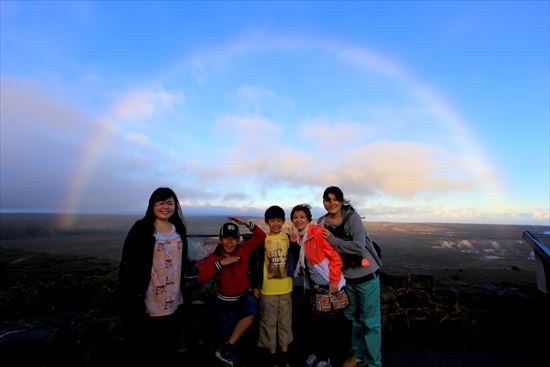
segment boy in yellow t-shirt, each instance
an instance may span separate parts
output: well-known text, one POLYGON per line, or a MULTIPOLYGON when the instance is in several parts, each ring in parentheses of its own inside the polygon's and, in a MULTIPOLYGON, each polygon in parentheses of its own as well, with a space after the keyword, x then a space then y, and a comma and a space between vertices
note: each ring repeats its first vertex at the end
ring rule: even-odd
POLYGON ((293 285, 293 276, 299 252, 299 244, 291 243, 288 234, 282 232, 285 219, 285 212, 280 206, 270 206, 265 213, 265 222, 269 229, 264 244, 260 246, 252 256, 250 261, 251 277, 251 283, 254 295, 260 299, 260 312, 258 346, 269 350, 270 362, 271 366, 291 367, 288 361, 288 346, 293 341, 292 324, 292 304, 291 293, 293 285), (277 345, 281 353, 277 357, 277 345))

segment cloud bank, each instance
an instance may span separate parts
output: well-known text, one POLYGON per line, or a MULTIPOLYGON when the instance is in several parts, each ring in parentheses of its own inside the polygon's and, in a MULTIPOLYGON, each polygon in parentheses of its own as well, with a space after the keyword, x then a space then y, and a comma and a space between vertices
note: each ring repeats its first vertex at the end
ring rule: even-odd
MULTIPOLYGON (((298 96, 292 86, 277 83, 266 68, 264 78, 249 70, 262 60, 299 49, 300 41, 286 42, 279 41, 270 46, 253 38, 238 41, 223 52, 205 52, 190 56, 184 66, 195 65, 185 72, 172 69, 152 83, 144 82, 126 90, 115 88, 106 93, 108 102, 95 113, 66 96, 52 94, 45 84, 23 77, 3 76, 1 84, 1 209, 45 209, 59 211, 143 212, 149 195, 158 186, 170 186, 178 192, 183 205, 198 212, 233 210, 260 213, 269 205, 278 204, 288 208, 304 201, 319 207, 321 191, 328 185, 340 185, 357 208, 374 220, 497 221, 510 215, 506 210, 496 214, 460 199, 467 197, 488 200, 499 191, 499 175, 490 165, 458 113, 431 88, 416 81, 396 63, 379 54, 365 49, 329 44, 306 49, 306 53, 328 58, 320 64, 338 75, 323 75, 317 80, 308 74, 308 66, 295 67, 292 62, 304 55, 291 55, 285 78, 309 87, 298 96), (358 80, 367 86, 338 98, 337 80, 358 80), (348 69, 352 64, 360 71, 348 69)), ((519 215, 518 220, 548 221, 548 213, 541 207, 519 215)))

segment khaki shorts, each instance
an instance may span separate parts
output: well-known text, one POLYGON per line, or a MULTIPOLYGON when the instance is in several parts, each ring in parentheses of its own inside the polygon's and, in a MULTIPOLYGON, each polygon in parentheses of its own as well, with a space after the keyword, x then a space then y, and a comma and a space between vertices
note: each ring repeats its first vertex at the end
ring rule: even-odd
POLYGON ((281 295, 262 295, 260 299, 260 311, 259 334, 257 346, 265 348, 273 349, 277 348, 277 344, 284 349, 293 341, 292 324, 292 304, 291 293, 281 295))

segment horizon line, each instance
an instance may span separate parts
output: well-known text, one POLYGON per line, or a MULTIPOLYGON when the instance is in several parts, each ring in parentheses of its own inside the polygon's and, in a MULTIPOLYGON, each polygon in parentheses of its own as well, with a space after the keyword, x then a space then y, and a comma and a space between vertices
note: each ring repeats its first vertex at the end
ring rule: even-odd
MULTIPOLYGON (((85 212, 64 212, 60 210, 42 209, 0 209, 0 215, 7 214, 29 214, 40 215, 69 216, 89 216, 93 215, 100 216, 130 216, 143 217, 143 212, 132 211, 120 212, 93 211, 85 212)), ((490 225, 513 226, 521 226, 544 227, 550 228, 550 223, 546 224, 524 223, 512 223, 514 222, 503 223, 475 221, 470 222, 466 221, 452 221, 446 220, 442 221, 432 220, 420 220, 416 221, 398 220, 387 219, 383 220, 372 220, 366 219, 366 216, 361 215, 361 221, 371 223, 391 223, 414 224, 447 224, 458 225, 462 224, 469 225, 490 225)), ((183 217, 226 217, 233 214, 228 213, 207 213, 191 212, 183 215, 183 217)), ((263 214, 259 213, 248 212, 239 214, 240 216, 245 215, 250 217, 263 219, 263 214)), ((285 221, 290 220, 288 217, 285 221)))

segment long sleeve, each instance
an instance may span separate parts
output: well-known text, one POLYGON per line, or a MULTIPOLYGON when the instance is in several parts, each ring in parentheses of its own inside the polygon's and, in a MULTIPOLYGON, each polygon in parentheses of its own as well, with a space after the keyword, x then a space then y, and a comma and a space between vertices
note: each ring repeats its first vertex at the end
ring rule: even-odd
POLYGON ((134 225, 130 230, 125 239, 123 247, 121 261, 119 267, 119 273, 116 296, 117 304, 121 307, 125 308, 131 303, 129 297, 131 299, 132 289, 136 287, 131 284, 134 283, 132 274, 135 274, 135 265, 131 260, 133 257, 135 260, 135 255, 133 255, 135 245, 133 245, 136 230, 134 225))
POLYGON ((208 257, 199 272, 198 281, 202 284, 212 278, 216 278, 218 284, 216 284, 218 296, 227 297, 231 297, 236 296, 247 290, 250 286, 248 274, 249 268, 249 255, 259 246, 263 243, 266 236, 262 229, 251 223, 248 227, 254 235, 248 240, 237 246, 232 256, 238 257, 240 260, 224 266, 220 265, 223 258, 221 249, 221 245, 208 257))
POLYGON ((123 309, 130 311, 144 311, 144 302, 145 294, 150 277, 152 261, 152 252, 154 244, 154 237, 150 232, 148 227, 143 221, 137 221, 129 231, 124 243, 119 271, 119 280, 116 295, 116 303, 123 309))
POLYGON ((266 237, 266 233, 258 226, 252 223, 250 223, 248 227, 254 236, 242 244, 242 250, 247 256, 254 252, 258 247, 264 243, 266 237))
POLYGON ((323 238, 322 242, 323 244, 323 250, 329 262, 329 282, 335 284, 339 284, 342 277, 342 266, 343 264, 340 256, 336 250, 330 245, 330 243, 323 238))
POLYGON ((327 239, 332 246, 339 252, 343 254, 356 255, 363 256, 364 252, 365 244, 366 232, 360 217, 358 213, 353 212, 345 224, 346 228, 351 236, 351 240, 345 240, 330 234, 327 239))
POLYGON ((221 265, 219 261, 219 256, 214 253, 210 254, 201 268, 198 275, 198 282, 201 284, 206 283, 210 279, 216 276, 221 268, 221 265))
POLYGON ((304 246, 306 253, 306 257, 308 262, 315 270, 323 280, 324 283, 319 283, 316 279, 312 279, 319 284, 334 283, 343 285, 342 267, 343 263, 340 256, 336 250, 322 235, 323 231, 323 227, 321 226, 310 224, 308 228, 308 234, 309 238, 305 241, 304 246))

